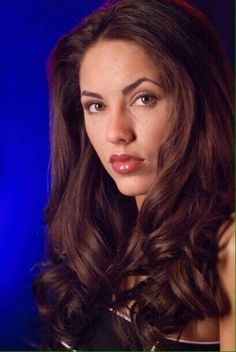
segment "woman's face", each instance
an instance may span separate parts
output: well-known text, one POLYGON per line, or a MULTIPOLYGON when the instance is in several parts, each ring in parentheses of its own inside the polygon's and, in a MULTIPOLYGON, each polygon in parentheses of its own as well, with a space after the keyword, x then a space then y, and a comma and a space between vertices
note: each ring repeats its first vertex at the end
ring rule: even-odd
POLYGON ((115 182, 120 192, 129 196, 145 196, 156 178, 157 172, 157 157, 160 144, 167 129, 172 103, 171 97, 166 94, 162 88, 158 71, 155 64, 143 49, 135 43, 121 40, 104 40, 98 42, 87 51, 81 65, 80 75, 81 100, 84 111, 85 125, 88 137, 103 165, 115 182))

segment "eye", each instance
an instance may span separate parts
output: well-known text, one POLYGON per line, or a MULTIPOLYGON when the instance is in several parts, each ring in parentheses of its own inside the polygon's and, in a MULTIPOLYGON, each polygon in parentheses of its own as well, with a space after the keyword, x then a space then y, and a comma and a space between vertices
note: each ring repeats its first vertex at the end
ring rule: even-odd
POLYGON ((139 95, 135 100, 133 105, 139 106, 150 105, 148 106, 153 105, 156 103, 157 99, 154 95, 150 94, 141 94, 143 95, 139 95))
POLYGON ((89 112, 90 113, 94 113, 98 112, 103 111, 105 107, 104 108, 104 104, 96 102, 97 103, 93 103, 89 102, 85 104, 84 105, 85 110, 89 112))

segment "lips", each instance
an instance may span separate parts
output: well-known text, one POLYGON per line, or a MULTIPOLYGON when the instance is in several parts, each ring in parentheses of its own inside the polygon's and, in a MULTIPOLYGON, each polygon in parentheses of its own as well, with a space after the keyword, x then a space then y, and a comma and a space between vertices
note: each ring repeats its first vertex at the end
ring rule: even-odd
POLYGON ((136 156, 126 154, 122 154, 120 155, 112 155, 110 159, 110 162, 112 166, 113 170, 120 174, 128 174, 133 173, 142 168, 144 161, 145 160, 141 158, 136 156))

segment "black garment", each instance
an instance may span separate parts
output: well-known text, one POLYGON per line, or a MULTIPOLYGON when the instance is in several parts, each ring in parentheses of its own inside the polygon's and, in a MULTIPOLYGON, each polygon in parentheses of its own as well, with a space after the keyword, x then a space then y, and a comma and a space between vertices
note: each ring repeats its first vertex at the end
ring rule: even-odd
MULTIPOLYGON (((94 351, 92 350, 101 351, 130 351, 131 349, 123 343, 117 335, 113 327, 112 316, 114 313, 108 310, 101 318, 95 334, 92 339, 88 343, 84 345, 82 350, 87 351, 94 351)), ((218 343, 193 343, 181 342, 170 339, 166 339, 168 348, 167 346, 164 350, 162 347, 161 351, 220 351, 220 347, 218 343)), ((132 350, 140 351, 144 349, 133 335, 134 342, 132 346, 132 350)), ((131 329, 131 323, 123 318, 118 316, 118 319, 122 319, 121 323, 125 325, 125 329, 127 326, 127 331, 130 335, 131 329)), ((155 348, 158 350, 158 343, 155 348)))

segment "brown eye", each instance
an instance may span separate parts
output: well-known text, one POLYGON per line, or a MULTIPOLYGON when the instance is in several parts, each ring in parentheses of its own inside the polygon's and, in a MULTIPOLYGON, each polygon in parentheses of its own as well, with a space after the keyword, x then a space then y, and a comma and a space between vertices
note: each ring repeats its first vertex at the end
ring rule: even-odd
POLYGON ((144 94, 140 96, 135 100, 134 105, 142 106, 145 105, 153 105, 156 101, 157 100, 155 96, 153 95, 148 94, 144 94))
POLYGON ((87 105, 86 108, 90 113, 94 113, 99 112, 104 110, 104 105, 101 103, 91 103, 87 105))
POLYGON ((94 104, 94 106, 95 110, 100 111, 103 109, 103 105, 99 103, 98 103, 94 104))

